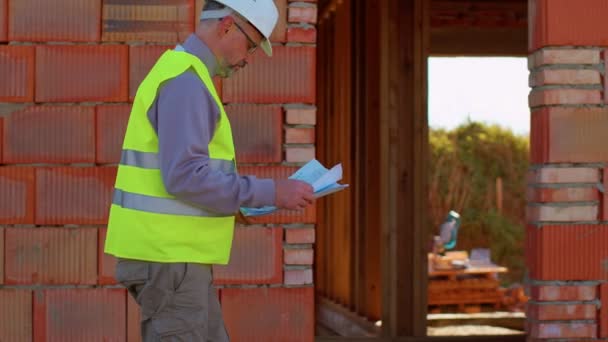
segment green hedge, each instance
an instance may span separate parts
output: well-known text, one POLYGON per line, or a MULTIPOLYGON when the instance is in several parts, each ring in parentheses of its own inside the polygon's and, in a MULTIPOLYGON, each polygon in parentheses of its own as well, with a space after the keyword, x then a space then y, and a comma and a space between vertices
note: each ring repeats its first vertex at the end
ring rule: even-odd
POLYGON ((473 122, 469 122, 451 131, 431 129, 429 134, 430 148, 429 202, 431 234, 436 234, 439 226, 449 211, 453 209, 461 214, 461 226, 456 250, 465 250, 469 251, 473 248, 491 248, 493 262, 509 268, 509 273, 501 277, 506 284, 522 281, 524 270, 524 255, 523 244, 525 224, 526 186, 526 174, 529 163, 529 144, 527 136, 519 136, 504 128, 473 122), (503 193, 502 210, 497 209, 496 179, 501 177, 503 193))

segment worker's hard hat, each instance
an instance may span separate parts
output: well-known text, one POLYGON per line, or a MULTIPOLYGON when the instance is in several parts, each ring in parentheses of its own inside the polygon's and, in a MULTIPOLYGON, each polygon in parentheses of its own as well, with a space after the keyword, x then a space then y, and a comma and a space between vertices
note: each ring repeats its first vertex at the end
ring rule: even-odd
MULTIPOLYGON (((273 0, 215 0, 216 2, 224 5, 236 12, 251 23, 263 35, 264 39, 260 45, 261 47, 268 56, 272 56, 272 47, 269 38, 276 25, 278 18, 278 10, 273 0)), ((201 15, 201 19, 210 18, 203 12, 201 15)))

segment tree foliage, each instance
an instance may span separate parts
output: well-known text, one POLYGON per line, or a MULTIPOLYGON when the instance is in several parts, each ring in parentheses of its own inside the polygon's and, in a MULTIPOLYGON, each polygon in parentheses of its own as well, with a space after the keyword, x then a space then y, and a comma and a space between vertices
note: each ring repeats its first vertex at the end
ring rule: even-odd
POLYGON ((506 282, 522 281, 524 269, 523 244, 525 223, 526 187, 526 174, 529 163, 529 143, 527 137, 519 136, 504 128, 473 122, 469 122, 451 131, 441 130, 429 130, 430 146, 429 205, 431 226, 431 233, 436 235, 439 226, 450 210, 455 210, 461 214, 461 226, 456 250, 469 250, 473 248, 491 248, 492 258, 495 263, 509 268, 509 274, 502 277, 506 282), (497 181, 500 177, 502 181, 502 209, 498 210, 497 191, 497 181))

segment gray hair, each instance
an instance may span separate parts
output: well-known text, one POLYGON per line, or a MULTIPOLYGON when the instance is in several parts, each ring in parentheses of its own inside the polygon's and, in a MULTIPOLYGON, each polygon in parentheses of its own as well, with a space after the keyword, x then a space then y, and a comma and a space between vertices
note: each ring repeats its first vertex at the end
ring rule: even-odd
POLYGON ((222 19, 235 13, 231 8, 214 0, 206 0, 200 18, 201 21, 208 20, 222 19))

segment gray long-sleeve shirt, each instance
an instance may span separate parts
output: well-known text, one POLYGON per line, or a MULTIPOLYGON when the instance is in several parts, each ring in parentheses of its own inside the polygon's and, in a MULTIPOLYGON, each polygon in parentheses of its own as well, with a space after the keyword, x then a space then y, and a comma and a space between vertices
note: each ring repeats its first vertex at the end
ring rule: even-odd
MULTIPOLYGON (((274 205, 275 187, 273 179, 261 179, 251 176, 241 176, 210 169, 208 145, 214 133, 217 122, 220 116, 220 111, 209 91, 192 69, 161 86, 157 97, 148 112, 148 117, 158 136, 159 144, 159 155, 163 180, 166 190, 177 198, 216 212, 227 214, 236 213, 240 207, 261 207, 267 205, 274 205)), ((182 45, 185 51, 198 57, 207 67, 212 78, 216 73, 217 63, 216 58, 210 50, 194 33, 182 45)))

